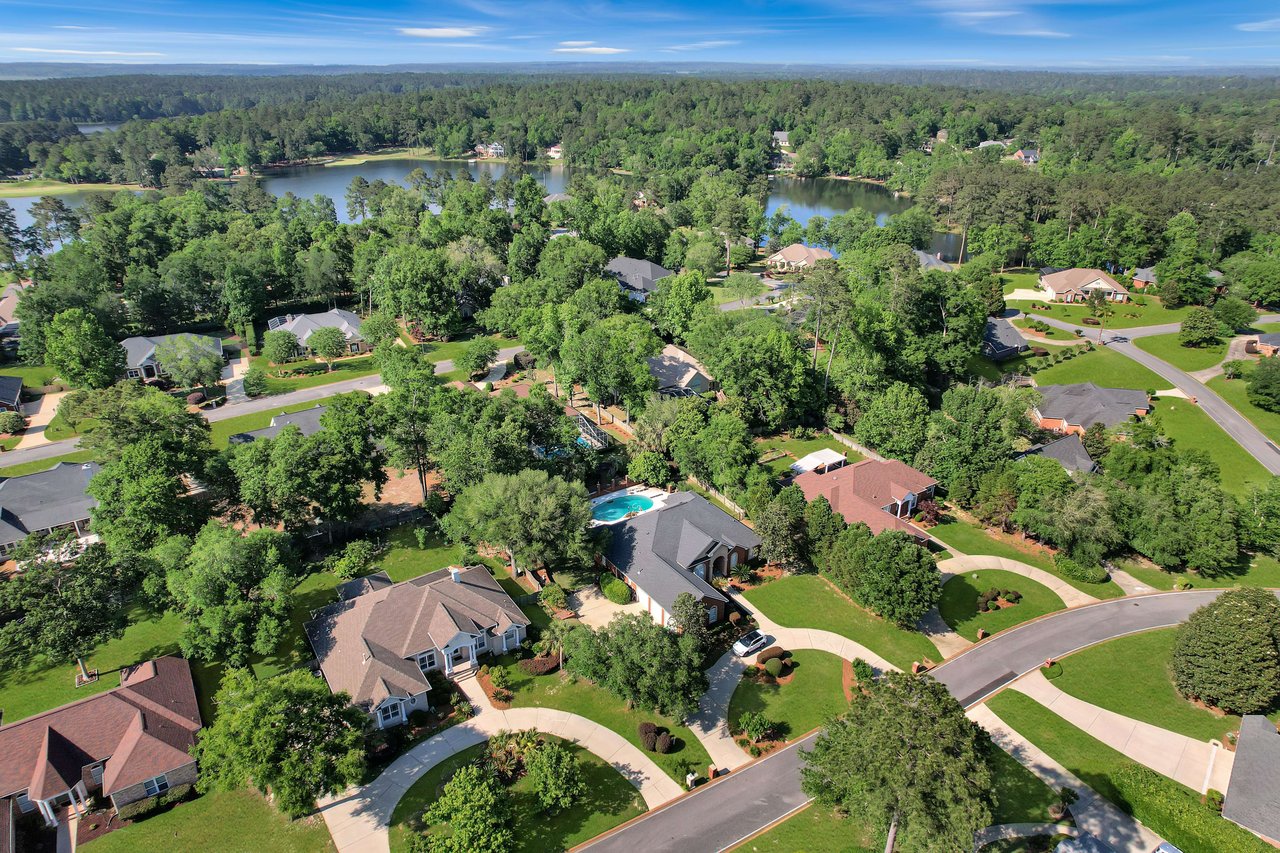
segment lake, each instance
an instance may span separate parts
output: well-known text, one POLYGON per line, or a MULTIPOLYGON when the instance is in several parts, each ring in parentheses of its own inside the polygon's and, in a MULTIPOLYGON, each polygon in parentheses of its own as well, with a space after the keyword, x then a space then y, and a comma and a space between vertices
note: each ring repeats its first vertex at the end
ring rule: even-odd
MULTIPOLYGON (((433 175, 439 172, 465 170, 477 178, 486 173, 495 181, 507 172, 508 165, 500 161, 448 161, 420 158, 405 158, 339 166, 309 165, 273 170, 263 177, 263 187, 277 197, 289 192, 306 199, 320 193, 333 199, 339 220, 347 221, 345 195, 348 184, 356 176, 404 185, 407 174, 418 167, 433 175)), ((855 208, 865 209, 874 215, 878 224, 883 225, 889 217, 910 208, 913 202, 878 185, 852 181, 774 177, 770 179, 766 216, 784 206, 792 217, 803 224, 816 214, 828 218, 855 208)), ((570 168, 560 163, 548 167, 526 166, 525 171, 537 179, 549 193, 564 192, 569 184, 570 168)), ((931 251, 953 259, 959 247, 959 235, 940 233, 935 235, 931 251)), ((16 213, 19 226, 24 227, 32 222, 28 209, 39 197, 18 197, 7 200, 16 213)), ((70 193, 59 197, 72 207, 84 204, 84 193, 70 193)))

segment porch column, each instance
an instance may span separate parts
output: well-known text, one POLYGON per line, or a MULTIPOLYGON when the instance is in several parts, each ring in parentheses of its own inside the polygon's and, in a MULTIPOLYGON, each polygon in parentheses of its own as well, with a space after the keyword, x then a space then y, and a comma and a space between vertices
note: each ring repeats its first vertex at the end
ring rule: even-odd
POLYGON ((44 818, 47 826, 52 827, 58 826, 58 821, 55 813, 49 802, 45 800, 35 800, 37 807, 44 818))

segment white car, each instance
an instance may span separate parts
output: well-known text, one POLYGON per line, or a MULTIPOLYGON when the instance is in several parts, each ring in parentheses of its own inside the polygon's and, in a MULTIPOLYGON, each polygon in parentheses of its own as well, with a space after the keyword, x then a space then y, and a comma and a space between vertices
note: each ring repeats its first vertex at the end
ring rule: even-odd
POLYGON ((744 657, 762 648, 768 644, 770 638, 757 630, 753 630, 742 637, 733 645, 733 650, 736 655, 744 657))

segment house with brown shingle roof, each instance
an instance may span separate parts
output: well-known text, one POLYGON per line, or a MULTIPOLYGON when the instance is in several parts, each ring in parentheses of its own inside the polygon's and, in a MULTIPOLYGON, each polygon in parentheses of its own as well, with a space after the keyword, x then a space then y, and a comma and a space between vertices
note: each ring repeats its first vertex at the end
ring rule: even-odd
POLYGON ((450 567, 391 585, 384 575, 365 585, 343 584, 341 601, 319 610, 305 628, 323 675, 333 692, 344 692, 382 728, 403 723, 413 710, 430 708, 428 672, 439 671, 453 679, 474 674, 479 656, 504 653, 520 646, 526 639, 529 620, 483 564, 464 568, 450 567))
POLYGON ((825 249, 807 246, 802 243, 794 243, 769 256, 766 260, 767 266, 772 270, 787 272, 800 271, 813 268, 818 261, 830 259, 834 257, 832 253, 825 249))
POLYGON ((1042 274, 1039 279, 1040 288, 1050 300, 1066 302, 1085 302, 1093 292, 1101 292, 1108 301, 1119 302, 1127 302, 1130 297, 1129 291, 1104 271, 1096 268, 1072 268, 1042 274))
POLYGON ((49 826, 57 826, 59 813, 65 806, 78 814, 86 812, 90 789, 110 799, 115 809, 196 781, 196 764, 189 752, 202 725, 189 665, 182 657, 166 656, 123 669, 118 688, 0 727, 0 807, 24 813, 39 811, 49 826))
POLYGON ((919 503, 932 498, 937 484, 933 478, 897 460, 868 460, 824 471, 809 471, 796 477, 793 483, 801 488, 808 502, 824 495, 832 507, 849 524, 864 523, 875 535, 887 530, 899 530, 922 540, 926 538, 924 533, 909 523, 919 503))

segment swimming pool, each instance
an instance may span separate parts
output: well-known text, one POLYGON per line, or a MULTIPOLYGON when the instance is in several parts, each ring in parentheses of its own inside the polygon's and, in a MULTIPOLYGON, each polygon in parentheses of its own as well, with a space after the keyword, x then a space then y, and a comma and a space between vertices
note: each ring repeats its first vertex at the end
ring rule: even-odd
POLYGON ((620 520, 631 513, 642 512, 652 508, 654 504, 653 500, 642 495, 623 495, 603 502, 595 506, 592 513, 594 519, 598 521, 611 522, 620 520))

